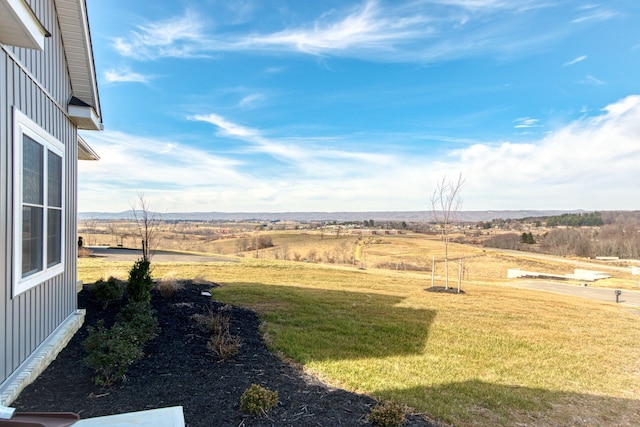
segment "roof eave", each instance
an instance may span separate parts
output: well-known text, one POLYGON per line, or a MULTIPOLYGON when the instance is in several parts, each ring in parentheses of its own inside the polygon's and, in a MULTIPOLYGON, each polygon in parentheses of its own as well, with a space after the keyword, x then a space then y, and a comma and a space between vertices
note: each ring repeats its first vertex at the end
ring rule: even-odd
POLYGON ((78 145, 78 160, 83 160, 96 161, 101 158, 79 134, 77 139, 78 145))
POLYGON ((45 38, 51 35, 44 27, 28 5, 24 0, 0 0, 0 43, 20 47, 39 50, 44 50, 45 38))
POLYGON ((70 118, 76 125, 78 129, 87 130, 103 130, 103 125, 99 117, 94 108, 90 106, 68 105, 68 114, 70 118))
POLYGON ((69 105, 69 113, 72 118, 76 117, 81 124, 86 122, 84 120, 90 115, 92 123, 83 124, 88 127, 77 126, 81 129, 102 130, 101 109, 90 32, 85 0, 55 0, 58 19, 70 76, 73 96, 92 108, 91 114, 83 113, 78 114, 77 105, 69 105))

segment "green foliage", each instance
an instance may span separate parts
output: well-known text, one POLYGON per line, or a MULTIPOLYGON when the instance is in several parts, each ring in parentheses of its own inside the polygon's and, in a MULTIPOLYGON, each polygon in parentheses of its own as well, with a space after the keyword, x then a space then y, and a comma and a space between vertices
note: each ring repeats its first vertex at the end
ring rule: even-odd
POLYGON ((129 273, 129 280, 127 286, 127 293, 130 301, 135 302, 144 302, 149 303, 151 296, 150 292, 153 287, 153 284, 151 276, 150 261, 146 259, 142 258, 135 262, 129 273))
POLYGON ((106 309, 109 303, 121 300, 124 292, 123 286, 119 280, 111 276, 105 281, 101 279, 95 282, 93 290, 93 296, 103 303, 103 308, 106 309))
POLYGON ((156 337, 158 330, 158 321, 154 311, 149 304, 142 302, 131 302, 117 315, 117 322, 127 324, 131 333, 131 340, 143 346, 148 341, 156 337))
POLYGON ((535 244, 536 242, 531 232, 528 233, 524 232, 526 233, 522 233, 521 239, 521 243, 528 244, 535 244))
POLYGON ((564 226, 602 226, 604 223, 600 212, 596 211, 595 212, 572 214, 567 213, 557 216, 551 216, 545 219, 548 227, 553 227, 561 225, 564 226))
POLYGON ((240 401, 240 410, 244 412, 256 415, 261 413, 265 413, 276 405, 278 401, 278 391, 272 391, 259 385, 253 384, 242 394, 240 401))
POLYGON ((376 426, 383 427, 396 427, 405 424, 406 420, 405 414, 406 410, 405 406, 399 403, 393 402, 388 402, 376 405, 371 411, 368 417, 369 422, 370 422, 376 426))
POLYGON ((96 328, 88 327, 88 336, 83 343, 84 347, 88 354, 84 361, 95 371, 95 384, 103 386, 111 386, 119 379, 124 378, 129 365, 144 355, 143 346, 157 335, 158 323, 155 313, 148 302, 130 302, 116 317, 116 321, 111 328, 104 327, 104 321, 100 320, 96 328))
POLYGON ((83 343, 85 350, 89 353, 85 359, 86 363, 95 371, 96 375, 94 380, 97 385, 110 386, 114 384, 118 379, 123 378, 129 365, 144 355, 139 344, 132 339, 132 333, 130 329, 130 325, 125 323, 116 323, 110 328, 105 327, 103 321, 99 321, 97 328, 89 327, 88 330, 89 334, 83 343))

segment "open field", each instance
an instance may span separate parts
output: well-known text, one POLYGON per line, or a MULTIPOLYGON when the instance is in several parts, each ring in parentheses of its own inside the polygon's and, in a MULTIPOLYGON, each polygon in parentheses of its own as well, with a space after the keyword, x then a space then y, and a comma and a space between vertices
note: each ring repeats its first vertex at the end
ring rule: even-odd
MULTIPOLYGON (((210 255, 220 255, 247 258, 316 262, 335 265, 420 273, 430 275, 435 259, 435 277, 445 277, 443 245, 439 236, 406 232, 399 234, 384 234, 386 230, 379 230, 377 235, 358 235, 359 230, 315 230, 311 229, 263 231, 263 227, 255 224, 163 224, 156 235, 156 247, 165 250, 173 250, 210 255), (255 242, 267 238, 273 246, 256 249, 251 249, 255 242)), ((624 289, 638 289, 640 276, 631 276, 631 269, 624 264, 600 261, 549 256, 542 254, 508 251, 454 243, 449 244, 449 278, 455 285, 462 260, 462 279, 468 283, 484 283, 507 280, 507 270, 513 268, 564 275, 573 272, 574 268, 584 268, 603 271, 611 275, 611 279, 597 281, 597 286, 624 289)), ((115 242, 125 242, 125 246, 133 247, 135 243, 133 223, 120 223, 118 231, 113 231, 113 224, 107 223, 93 228, 98 231, 90 235, 82 234, 84 241, 95 244, 115 246, 115 242), (123 240, 121 236, 130 236, 123 240)))
MULTIPOLYGON (((221 301, 246 306, 259 312, 264 322, 263 330, 271 348, 332 384, 385 399, 397 400, 440 420, 461 426, 522 425, 640 425, 640 310, 619 305, 509 287, 505 278, 508 267, 563 273, 572 271, 565 259, 535 258, 461 245, 451 245, 450 279, 456 285, 459 258, 464 258, 463 295, 438 294, 423 291, 431 282, 431 259, 443 257, 439 240, 421 235, 377 236, 380 240, 366 245, 366 271, 336 262, 319 263, 278 260, 269 255, 286 245, 288 253, 329 252, 355 237, 285 231, 271 233, 274 247, 244 253, 239 262, 198 263, 154 263, 154 278, 169 275, 182 278, 200 277, 223 285, 214 290, 214 297, 221 301), (390 265, 422 265, 423 271, 389 267, 390 265)), ((79 278, 89 282, 109 274, 125 277, 131 263, 82 258, 79 262, 79 278)), ((636 280, 624 271, 612 272, 616 284, 633 288, 636 280)), ((442 285, 443 262, 436 264, 436 285, 442 285)))

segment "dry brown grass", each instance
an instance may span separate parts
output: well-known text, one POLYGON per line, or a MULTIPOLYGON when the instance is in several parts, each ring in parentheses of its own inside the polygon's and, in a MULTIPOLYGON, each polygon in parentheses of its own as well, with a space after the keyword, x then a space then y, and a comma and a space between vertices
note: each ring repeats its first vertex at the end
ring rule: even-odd
POLYGON ((172 271, 166 273, 162 278, 157 281, 157 288, 161 295, 166 298, 171 298, 178 290, 182 288, 182 284, 176 276, 176 273, 172 271))
MULTIPOLYGON (((460 426, 497 425, 629 425, 638 422, 640 383, 638 312, 620 306, 504 286, 508 267, 562 273, 573 271, 568 259, 547 259, 451 244, 452 257, 464 258, 465 276, 462 283, 467 296, 454 297, 423 292, 430 282, 431 272, 400 271, 371 268, 360 270, 344 265, 269 260, 269 251, 260 251, 260 259, 245 258, 236 263, 153 263, 156 278, 173 271, 173 276, 223 284, 214 291, 218 300, 250 307, 260 312, 273 349, 282 352, 332 384, 402 402, 460 426), (387 330, 389 335, 376 335, 387 330)), ((382 241, 368 247, 367 264, 425 259, 429 268, 432 257, 442 257, 441 242, 436 238, 421 235, 381 236, 382 241)), ((274 243, 302 252, 314 247, 320 252, 354 237, 295 233, 272 233, 274 243)), ((78 269, 80 278, 88 282, 101 277, 105 271, 128 271, 131 263, 111 263, 93 259, 80 259, 78 269)), ((443 262, 436 265, 437 284, 442 284, 443 262)), ((631 281, 621 274, 613 279, 617 286, 631 281)), ((457 263, 452 263, 451 276, 457 275, 457 263)))

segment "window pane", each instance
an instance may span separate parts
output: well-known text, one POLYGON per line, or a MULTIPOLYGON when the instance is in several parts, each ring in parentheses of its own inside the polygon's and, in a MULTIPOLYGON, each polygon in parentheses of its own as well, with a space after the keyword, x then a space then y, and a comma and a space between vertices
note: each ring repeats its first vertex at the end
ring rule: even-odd
POLYGON ((23 203, 43 205, 43 146, 39 144, 24 134, 23 139, 23 203))
POLYGON ((43 270, 43 257, 42 253, 43 245, 43 209, 38 207, 23 206, 22 236, 22 278, 43 270))
POLYGON ((48 150, 48 206, 58 207, 62 208, 62 158, 48 150))
POLYGON ((61 228, 61 210, 57 209, 48 209, 47 245, 47 267, 49 267, 61 263, 61 245, 62 241, 61 228))

